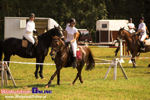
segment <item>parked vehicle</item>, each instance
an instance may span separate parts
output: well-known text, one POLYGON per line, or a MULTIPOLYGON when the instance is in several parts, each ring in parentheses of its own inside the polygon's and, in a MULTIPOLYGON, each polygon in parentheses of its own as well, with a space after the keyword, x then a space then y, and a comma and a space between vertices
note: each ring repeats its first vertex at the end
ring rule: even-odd
POLYGON ((92 39, 90 34, 88 30, 86 29, 78 29, 79 33, 80 33, 79 42, 92 42, 92 39))

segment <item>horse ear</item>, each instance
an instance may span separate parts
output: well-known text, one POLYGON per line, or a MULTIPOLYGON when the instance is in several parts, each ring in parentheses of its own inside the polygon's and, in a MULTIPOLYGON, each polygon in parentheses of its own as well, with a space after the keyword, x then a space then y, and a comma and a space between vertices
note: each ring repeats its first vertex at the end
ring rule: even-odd
POLYGON ((126 27, 120 27, 120 29, 124 29, 126 27))
POLYGON ((58 28, 55 26, 54 24, 54 28, 58 28))

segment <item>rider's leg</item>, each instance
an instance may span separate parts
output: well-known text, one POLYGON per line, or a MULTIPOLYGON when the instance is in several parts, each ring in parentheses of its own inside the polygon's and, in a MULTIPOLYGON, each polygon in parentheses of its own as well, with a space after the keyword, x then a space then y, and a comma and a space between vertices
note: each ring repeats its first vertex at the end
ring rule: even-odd
POLYGON ((71 44, 73 52, 73 68, 77 67, 76 57, 76 53, 77 45, 76 41, 72 43, 71 44))
POLYGON ((144 42, 146 38, 146 35, 142 35, 141 39, 140 40, 141 50, 144 51, 145 51, 145 46, 144 45, 145 43, 144 42))
POLYGON ((26 49, 27 54, 32 55, 32 49, 35 43, 34 39, 32 35, 25 35, 25 38, 32 43, 28 43, 28 44, 27 51, 26 49))

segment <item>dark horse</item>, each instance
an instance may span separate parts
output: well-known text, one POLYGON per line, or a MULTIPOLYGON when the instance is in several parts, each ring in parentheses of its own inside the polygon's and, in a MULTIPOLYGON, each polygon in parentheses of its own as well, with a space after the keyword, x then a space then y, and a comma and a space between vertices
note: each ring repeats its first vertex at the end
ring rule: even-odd
MULTIPOLYGON (((65 44, 65 42, 61 40, 62 39, 56 36, 53 39, 52 43, 52 47, 51 52, 50 54, 56 65, 56 70, 52 76, 51 77, 47 85, 46 84, 46 88, 50 86, 52 81, 57 74, 57 84, 60 85, 60 70, 64 67, 70 67, 72 66, 73 58, 72 60, 73 55, 70 49, 69 45, 65 44)), ((75 83, 78 78, 79 78, 80 82, 83 83, 82 76, 81 77, 81 72, 85 63, 86 63, 86 70, 90 70, 94 68, 95 66, 95 62, 93 58, 92 52, 91 51, 88 47, 82 46, 83 47, 78 47, 80 48, 81 58, 79 59, 77 59, 77 69, 78 73, 77 73, 76 77, 72 83, 73 84, 75 83)))
MULTIPOLYGON (((128 50, 130 51, 131 55, 132 55, 131 60, 133 64, 133 67, 136 67, 135 57, 138 56, 139 56, 140 53, 150 52, 150 45, 146 45, 145 47, 145 51, 143 52, 144 51, 140 51, 141 46, 140 45, 139 36, 137 34, 131 35, 128 31, 123 28, 121 28, 118 33, 117 36, 118 37, 124 39, 127 43, 128 50)), ((150 64, 149 65, 150 67, 150 64)))
MULTIPOLYGON (((62 37, 63 35, 62 36, 62 31, 60 27, 56 27, 46 32, 41 35, 38 36, 38 42, 37 46, 32 48, 31 53, 32 51, 32 55, 29 55, 26 51, 27 48, 22 47, 22 41, 21 39, 13 38, 9 38, 3 41, 0 41, 0 59, 1 57, 0 62, 2 59, 2 53, 4 53, 4 61, 10 61, 10 57, 13 55, 17 55, 24 58, 36 58, 36 63, 43 63, 46 55, 47 55, 48 51, 52 41, 52 37, 55 36, 57 36, 62 37)), ((36 68, 35 73, 34 72, 36 78, 38 78, 38 72, 40 66, 40 69, 39 74, 42 79, 43 77, 43 65, 40 65, 36 64, 36 68)))

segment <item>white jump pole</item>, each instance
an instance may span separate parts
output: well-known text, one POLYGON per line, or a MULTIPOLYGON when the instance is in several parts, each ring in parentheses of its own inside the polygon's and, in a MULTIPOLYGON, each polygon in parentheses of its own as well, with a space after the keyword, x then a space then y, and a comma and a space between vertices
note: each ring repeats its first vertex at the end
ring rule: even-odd
POLYGON ((124 40, 120 39, 120 63, 124 63, 124 61, 122 57, 123 57, 123 41, 124 40))

